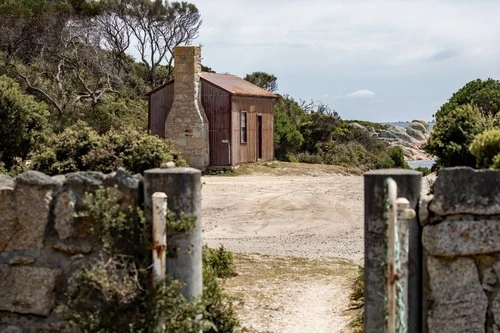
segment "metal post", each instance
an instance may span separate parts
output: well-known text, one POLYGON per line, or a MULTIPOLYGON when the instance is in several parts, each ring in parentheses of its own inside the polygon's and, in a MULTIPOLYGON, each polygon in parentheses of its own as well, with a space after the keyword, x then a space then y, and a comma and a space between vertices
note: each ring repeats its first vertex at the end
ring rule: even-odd
MULTIPOLYGON (((365 257, 365 332, 384 332, 386 315, 385 305, 387 292, 386 287, 386 227, 384 198, 385 194, 384 185, 386 178, 391 177, 396 181, 398 189, 397 196, 407 198, 410 203, 409 208, 416 210, 420 195, 422 174, 418 171, 398 169, 387 169, 367 172, 364 176, 365 223, 364 227, 365 257)), ((413 333, 422 332, 422 268, 421 229, 418 220, 414 219, 402 222, 408 226, 408 234, 404 236, 405 225, 397 224, 401 227, 398 233, 402 238, 401 243, 408 242, 408 266, 408 270, 401 272, 402 284, 407 291, 404 298, 407 303, 404 307, 408 309, 407 324, 408 332, 413 333)))
POLYGON ((152 249, 153 271, 153 282, 157 282, 163 280, 165 276, 166 266, 166 251, 167 245, 166 224, 167 202, 167 195, 162 192, 155 192, 152 197, 153 210, 152 221, 152 232, 153 240, 152 249))
POLYGON ((168 209, 178 216, 184 215, 194 219, 195 223, 193 228, 181 232, 167 225, 167 243, 166 274, 183 283, 181 292, 188 300, 202 296, 202 253, 201 230, 201 172, 193 168, 178 168, 162 169, 158 168, 144 171, 145 214, 147 221, 151 221, 152 205, 151 199, 154 192, 164 192, 168 197, 168 209))

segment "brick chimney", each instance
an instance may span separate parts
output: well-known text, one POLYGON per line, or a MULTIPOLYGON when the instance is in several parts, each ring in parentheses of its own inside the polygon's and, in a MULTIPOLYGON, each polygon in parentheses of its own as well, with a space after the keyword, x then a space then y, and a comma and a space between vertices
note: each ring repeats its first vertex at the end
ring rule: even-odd
POLYGON ((190 166, 202 170, 206 169, 210 163, 209 146, 209 124, 203 107, 201 103, 201 84, 200 80, 201 70, 201 48, 198 46, 177 46, 174 50, 174 100, 170 111, 167 117, 165 125, 165 137, 173 142, 180 150, 190 166))

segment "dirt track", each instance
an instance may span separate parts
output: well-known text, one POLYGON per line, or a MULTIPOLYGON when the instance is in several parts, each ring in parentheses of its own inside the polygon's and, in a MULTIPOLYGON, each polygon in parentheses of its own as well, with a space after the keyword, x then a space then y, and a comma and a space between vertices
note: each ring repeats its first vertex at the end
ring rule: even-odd
POLYGON ((238 310, 245 332, 343 332, 349 320, 345 311, 348 306, 349 287, 363 256, 363 180, 361 176, 349 176, 321 174, 288 176, 260 175, 232 177, 210 176, 203 177, 202 204, 204 230, 203 234, 204 242, 213 247, 224 246, 237 253, 236 260, 239 276, 227 282, 228 291, 239 298, 238 310))
POLYGON ((236 252, 294 256, 312 258, 337 257, 359 260, 363 258, 363 180, 361 176, 325 175, 319 176, 275 176, 203 177, 202 202, 204 233, 204 241, 211 246, 223 245, 236 252))

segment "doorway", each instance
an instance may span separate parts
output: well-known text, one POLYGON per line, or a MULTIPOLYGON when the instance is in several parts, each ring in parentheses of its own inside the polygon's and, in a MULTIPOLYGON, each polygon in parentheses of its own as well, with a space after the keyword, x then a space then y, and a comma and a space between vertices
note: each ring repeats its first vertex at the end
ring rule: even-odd
POLYGON ((257 131, 256 140, 256 144, 257 160, 262 159, 262 115, 257 115, 257 125, 256 127, 257 131))

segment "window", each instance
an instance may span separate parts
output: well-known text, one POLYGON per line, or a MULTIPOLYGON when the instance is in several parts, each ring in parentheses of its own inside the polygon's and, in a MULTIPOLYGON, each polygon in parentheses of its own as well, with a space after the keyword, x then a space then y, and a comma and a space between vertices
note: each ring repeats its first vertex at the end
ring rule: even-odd
POLYGON ((241 143, 247 143, 247 111, 241 111, 240 116, 240 133, 241 143))

